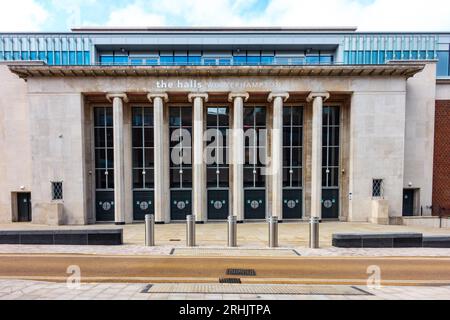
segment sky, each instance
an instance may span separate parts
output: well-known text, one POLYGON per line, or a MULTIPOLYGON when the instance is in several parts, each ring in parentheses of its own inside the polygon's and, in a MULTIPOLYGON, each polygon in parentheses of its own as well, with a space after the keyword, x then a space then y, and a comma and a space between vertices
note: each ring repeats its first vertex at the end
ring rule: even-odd
POLYGON ((361 31, 450 31, 450 4, 448 0, 290 0, 13 0, 2 3, 0 14, 0 32, 27 31, 69 31, 72 27, 91 26, 141 27, 162 26, 278 26, 282 27, 355 26, 361 31))

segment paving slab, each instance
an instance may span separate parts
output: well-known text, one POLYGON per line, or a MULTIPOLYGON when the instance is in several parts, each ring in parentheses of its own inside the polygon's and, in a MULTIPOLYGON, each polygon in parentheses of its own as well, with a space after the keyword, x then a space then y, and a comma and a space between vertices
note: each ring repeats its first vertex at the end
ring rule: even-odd
MULTIPOLYGON (((19 280, 0 280, 0 300, 63 300, 67 299, 86 300, 188 300, 196 299, 201 300, 304 300, 450 300, 450 286, 432 287, 391 287, 369 288, 365 286, 311 286, 289 285, 268 286, 254 285, 234 285, 233 292, 242 291, 238 293, 223 293, 211 292, 213 288, 208 288, 208 293, 189 292, 185 293, 174 292, 170 293, 141 293, 144 286, 140 284, 131 284, 127 285, 135 290, 117 296, 116 290, 124 287, 117 284, 108 284, 103 293, 92 291, 98 285, 88 283, 80 285, 83 290, 77 289, 70 289, 63 283, 53 284, 47 283, 46 289, 40 289, 27 293, 22 289, 29 288, 42 288, 42 282, 19 280), (63 294, 55 294, 55 290, 63 290, 63 294)), ((183 286, 184 289, 192 289, 205 288, 204 284, 194 284, 190 286, 183 286)), ((212 285, 223 292, 223 285, 212 285)))

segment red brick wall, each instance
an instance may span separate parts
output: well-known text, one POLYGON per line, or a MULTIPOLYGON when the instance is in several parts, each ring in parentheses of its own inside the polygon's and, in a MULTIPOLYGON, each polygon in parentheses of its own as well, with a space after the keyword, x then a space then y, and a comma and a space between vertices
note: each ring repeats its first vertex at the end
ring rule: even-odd
POLYGON ((438 215, 438 206, 446 208, 448 210, 442 211, 442 214, 450 215, 450 100, 436 101, 435 124, 435 135, 434 158, 433 189, 433 198, 434 214, 438 215))

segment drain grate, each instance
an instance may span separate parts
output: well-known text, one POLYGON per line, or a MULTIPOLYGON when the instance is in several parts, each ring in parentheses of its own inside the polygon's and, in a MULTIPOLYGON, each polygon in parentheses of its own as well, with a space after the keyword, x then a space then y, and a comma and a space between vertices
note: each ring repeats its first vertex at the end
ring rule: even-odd
POLYGON ((237 278, 221 278, 220 280, 219 278, 219 283, 228 284, 242 284, 241 279, 237 278))
POLYGON ((227 269, 226 275, 236 276, 256 276, 256 271, 253 269, 227 269))

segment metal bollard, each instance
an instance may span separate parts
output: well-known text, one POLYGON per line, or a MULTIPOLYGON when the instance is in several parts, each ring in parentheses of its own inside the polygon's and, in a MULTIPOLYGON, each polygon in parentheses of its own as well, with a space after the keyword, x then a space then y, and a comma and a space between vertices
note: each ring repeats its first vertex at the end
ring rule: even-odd
POLYGON ((195 215, 190 215, 186 217, 187 224, 186 229, 186 237, 187 247, 195 247, 196 245, 196 239, 195 230, 196 224, 195 226, 196 220, 195 215))
POLYGON ((155 219, 154 215, 146 215, 145 218, 145 245, 149 247, 151 247, 155 246, 155 231, 154 233, 155 227, 155 219))
POLYGON ((269 247, 272 248, 277 248, 278 246, 278 217, 274 216, 273 216, 268 219, 269 224, 269 247))
POLYGON ((237 217, 235 216, 229 216, 228 219, 228 247, 237 247, 237 217))
POLYGON ((316 217, 312 217, 310 220, 310 248, 313 249, 318 249, 319 247, 319 234, 320 218, 316 217))

